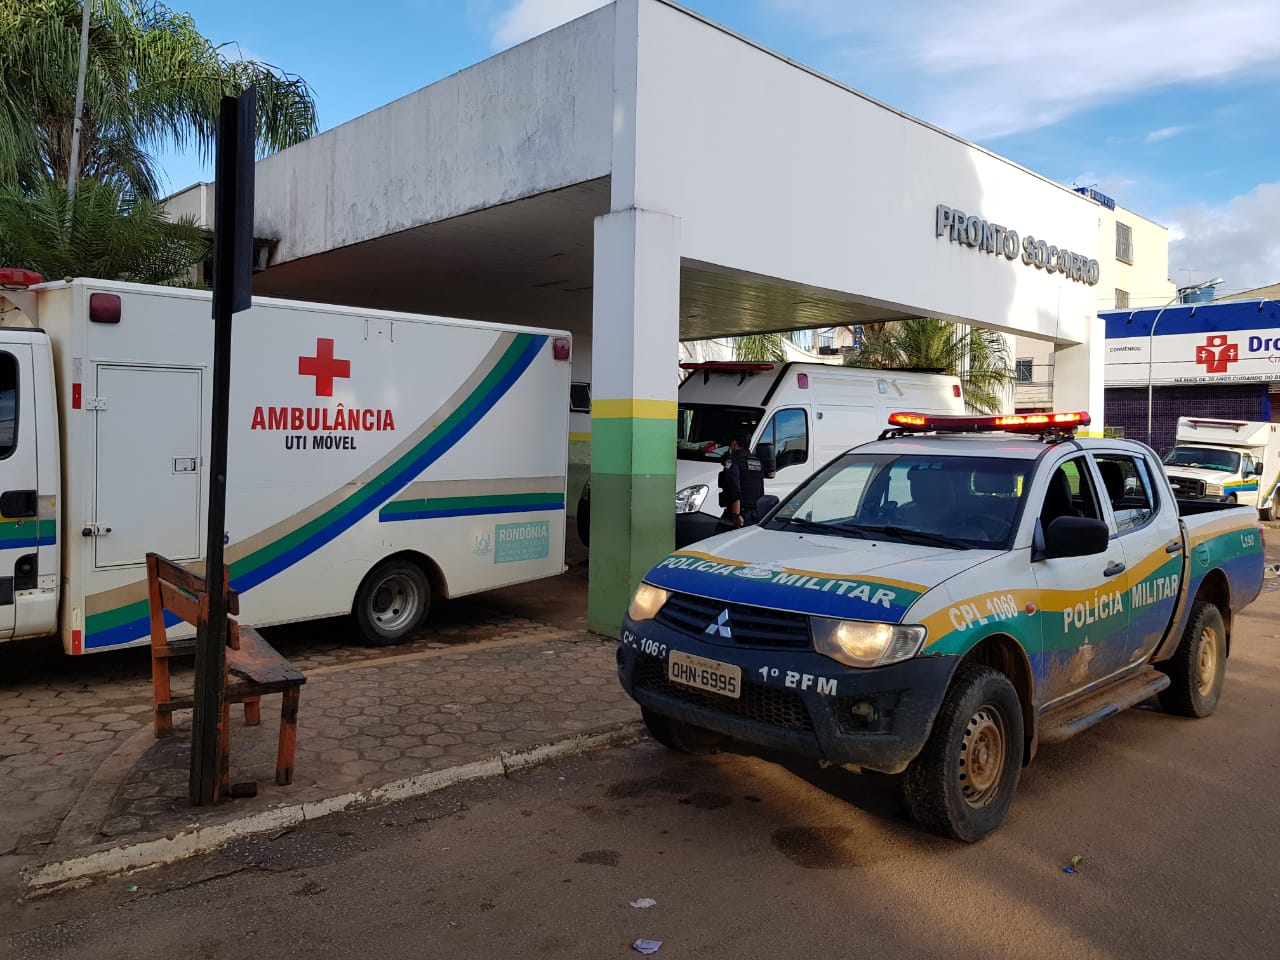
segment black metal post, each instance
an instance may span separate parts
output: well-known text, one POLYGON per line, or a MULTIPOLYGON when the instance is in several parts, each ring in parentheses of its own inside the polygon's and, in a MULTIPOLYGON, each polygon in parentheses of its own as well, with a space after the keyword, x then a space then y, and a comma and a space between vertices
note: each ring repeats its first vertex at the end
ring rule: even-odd
POLYGON ((223 706, 227 617, 224 551, 230 372, 233 313, 249 308, 251 296, 253 205, 253 166, 255 142, 256 93, 252 87, 238 98, 222 98, 215 162, 215 218, 213 296, 214 350, 207 537, 205 575, 208 594, 207 621, 198 625, 189 795, 193 806, 208 805, 217 799, 220 780, 219 737, 223 706))

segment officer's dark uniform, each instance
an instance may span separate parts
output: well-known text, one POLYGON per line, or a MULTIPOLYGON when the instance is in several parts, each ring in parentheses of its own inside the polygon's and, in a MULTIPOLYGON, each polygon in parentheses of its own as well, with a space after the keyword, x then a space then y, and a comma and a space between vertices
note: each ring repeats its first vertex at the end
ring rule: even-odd
POLYGON ((718 482, 720 490, 719 502, 725 513, 720 525, 730 528, 737 528, 736 519, 728 513, 735 501, 739 501, 744 525, 753 524, 759 519, 756 512, 757 505, 764 492, 765 473, 761 460, 749 454, 746 449, 740 448, 726 458, 725 465, 719 476, 718 482))

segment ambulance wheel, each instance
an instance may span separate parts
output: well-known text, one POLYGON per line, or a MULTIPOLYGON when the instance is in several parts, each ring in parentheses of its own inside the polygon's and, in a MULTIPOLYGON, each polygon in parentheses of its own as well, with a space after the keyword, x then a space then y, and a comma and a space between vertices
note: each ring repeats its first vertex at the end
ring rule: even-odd
POLYGON ((1022 766, 1023 722, 1020 700, 1009 680, 1000 672, 979 664, 963 663, 957 669, 924 748, 908 768, 902 782, 902 795, 911 818, 929 831, 972 844, 1000 827, 1011 806, 1022 766))
POLYGON ((431 598, 430 584, 424 571, 416 564, 403 560, 389 560, 380 564, 366 577, 357 594, 354 614, 360 637, 364 643, 374 646, 391 646, 406 642, 423 622, 430 608, 431 598))
POLYGON ((1225 627, 1220 611, 1211 603, 1197 601, 1193 606, 1189 623, 1172 658, 1156 666, 1170 677, 1170 686, 1158 694, 1162 708, 1171 714, 1199 718, 1206 717, 1213 713, 1220 699, 1225 675, 1226 641, 1225 627))
POLYGON ((1260 508, 1260 520, 1268 521, 1280 519, 1280 489, 1277 489, 1270 500, 1267 506, 1260 508))
POLYGON ((658 742, 672 751, 692 755, 707 755, 717 752, 723 740, 721 734, 655 713, 647 708, 642 708, 642 717, 650 735, 658 742))

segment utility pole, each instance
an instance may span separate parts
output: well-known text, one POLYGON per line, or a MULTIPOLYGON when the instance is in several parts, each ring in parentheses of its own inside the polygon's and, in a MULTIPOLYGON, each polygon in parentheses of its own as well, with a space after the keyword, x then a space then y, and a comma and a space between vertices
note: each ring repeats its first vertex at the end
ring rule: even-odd
POLYGON ((217 799, 220 782, 219 742, 223 712, 227 615, 224 552, 232 315, 250 308, 253 240, 254 162, 256 139, 256 91, 252 86, 239 97, 222 97, 217 139, 215 171, 215 224, 213 293, 214 349, 209 499, 205 569, 208 621, 197 625, 196 667, 189 795, 193 806, 209 805, 217 799))
POLYGON ((83 0, 79 61, 68 179, 68 191, 71 209, 73 210, 80 162, 80 143, 87 69, 89 29, 93 0, 83 0))

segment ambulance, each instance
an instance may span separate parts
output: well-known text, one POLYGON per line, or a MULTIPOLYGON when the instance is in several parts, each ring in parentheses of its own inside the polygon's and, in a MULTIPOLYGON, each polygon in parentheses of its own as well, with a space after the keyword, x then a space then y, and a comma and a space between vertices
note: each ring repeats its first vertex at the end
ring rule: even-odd
MULTIPOLYGON (((231 586, 241 593, 241 621, 255 626, 349 614, 368 644, 396 644, 411 637, 437 600, 563 573, 571 338, 565 332, 257 298, 233 323, 225 543, 231 586)), ((213 343, 209 292, 82 279, 44 284, 27 270, 0 270, 0 640, 58 635, 70 655, 110 650, 149 642, 145 555, 152 551, 199 570, 207 537, 213 343)))
POLYGON ((1257 507, 1264 520, 1279 517, 1280 496, 1280 436, 1274 423, 1198 417, 1180 417, 1177 422, 1175 447, 1164 459, 1164 470, 1179 498, 1221 500, 1257 507))

